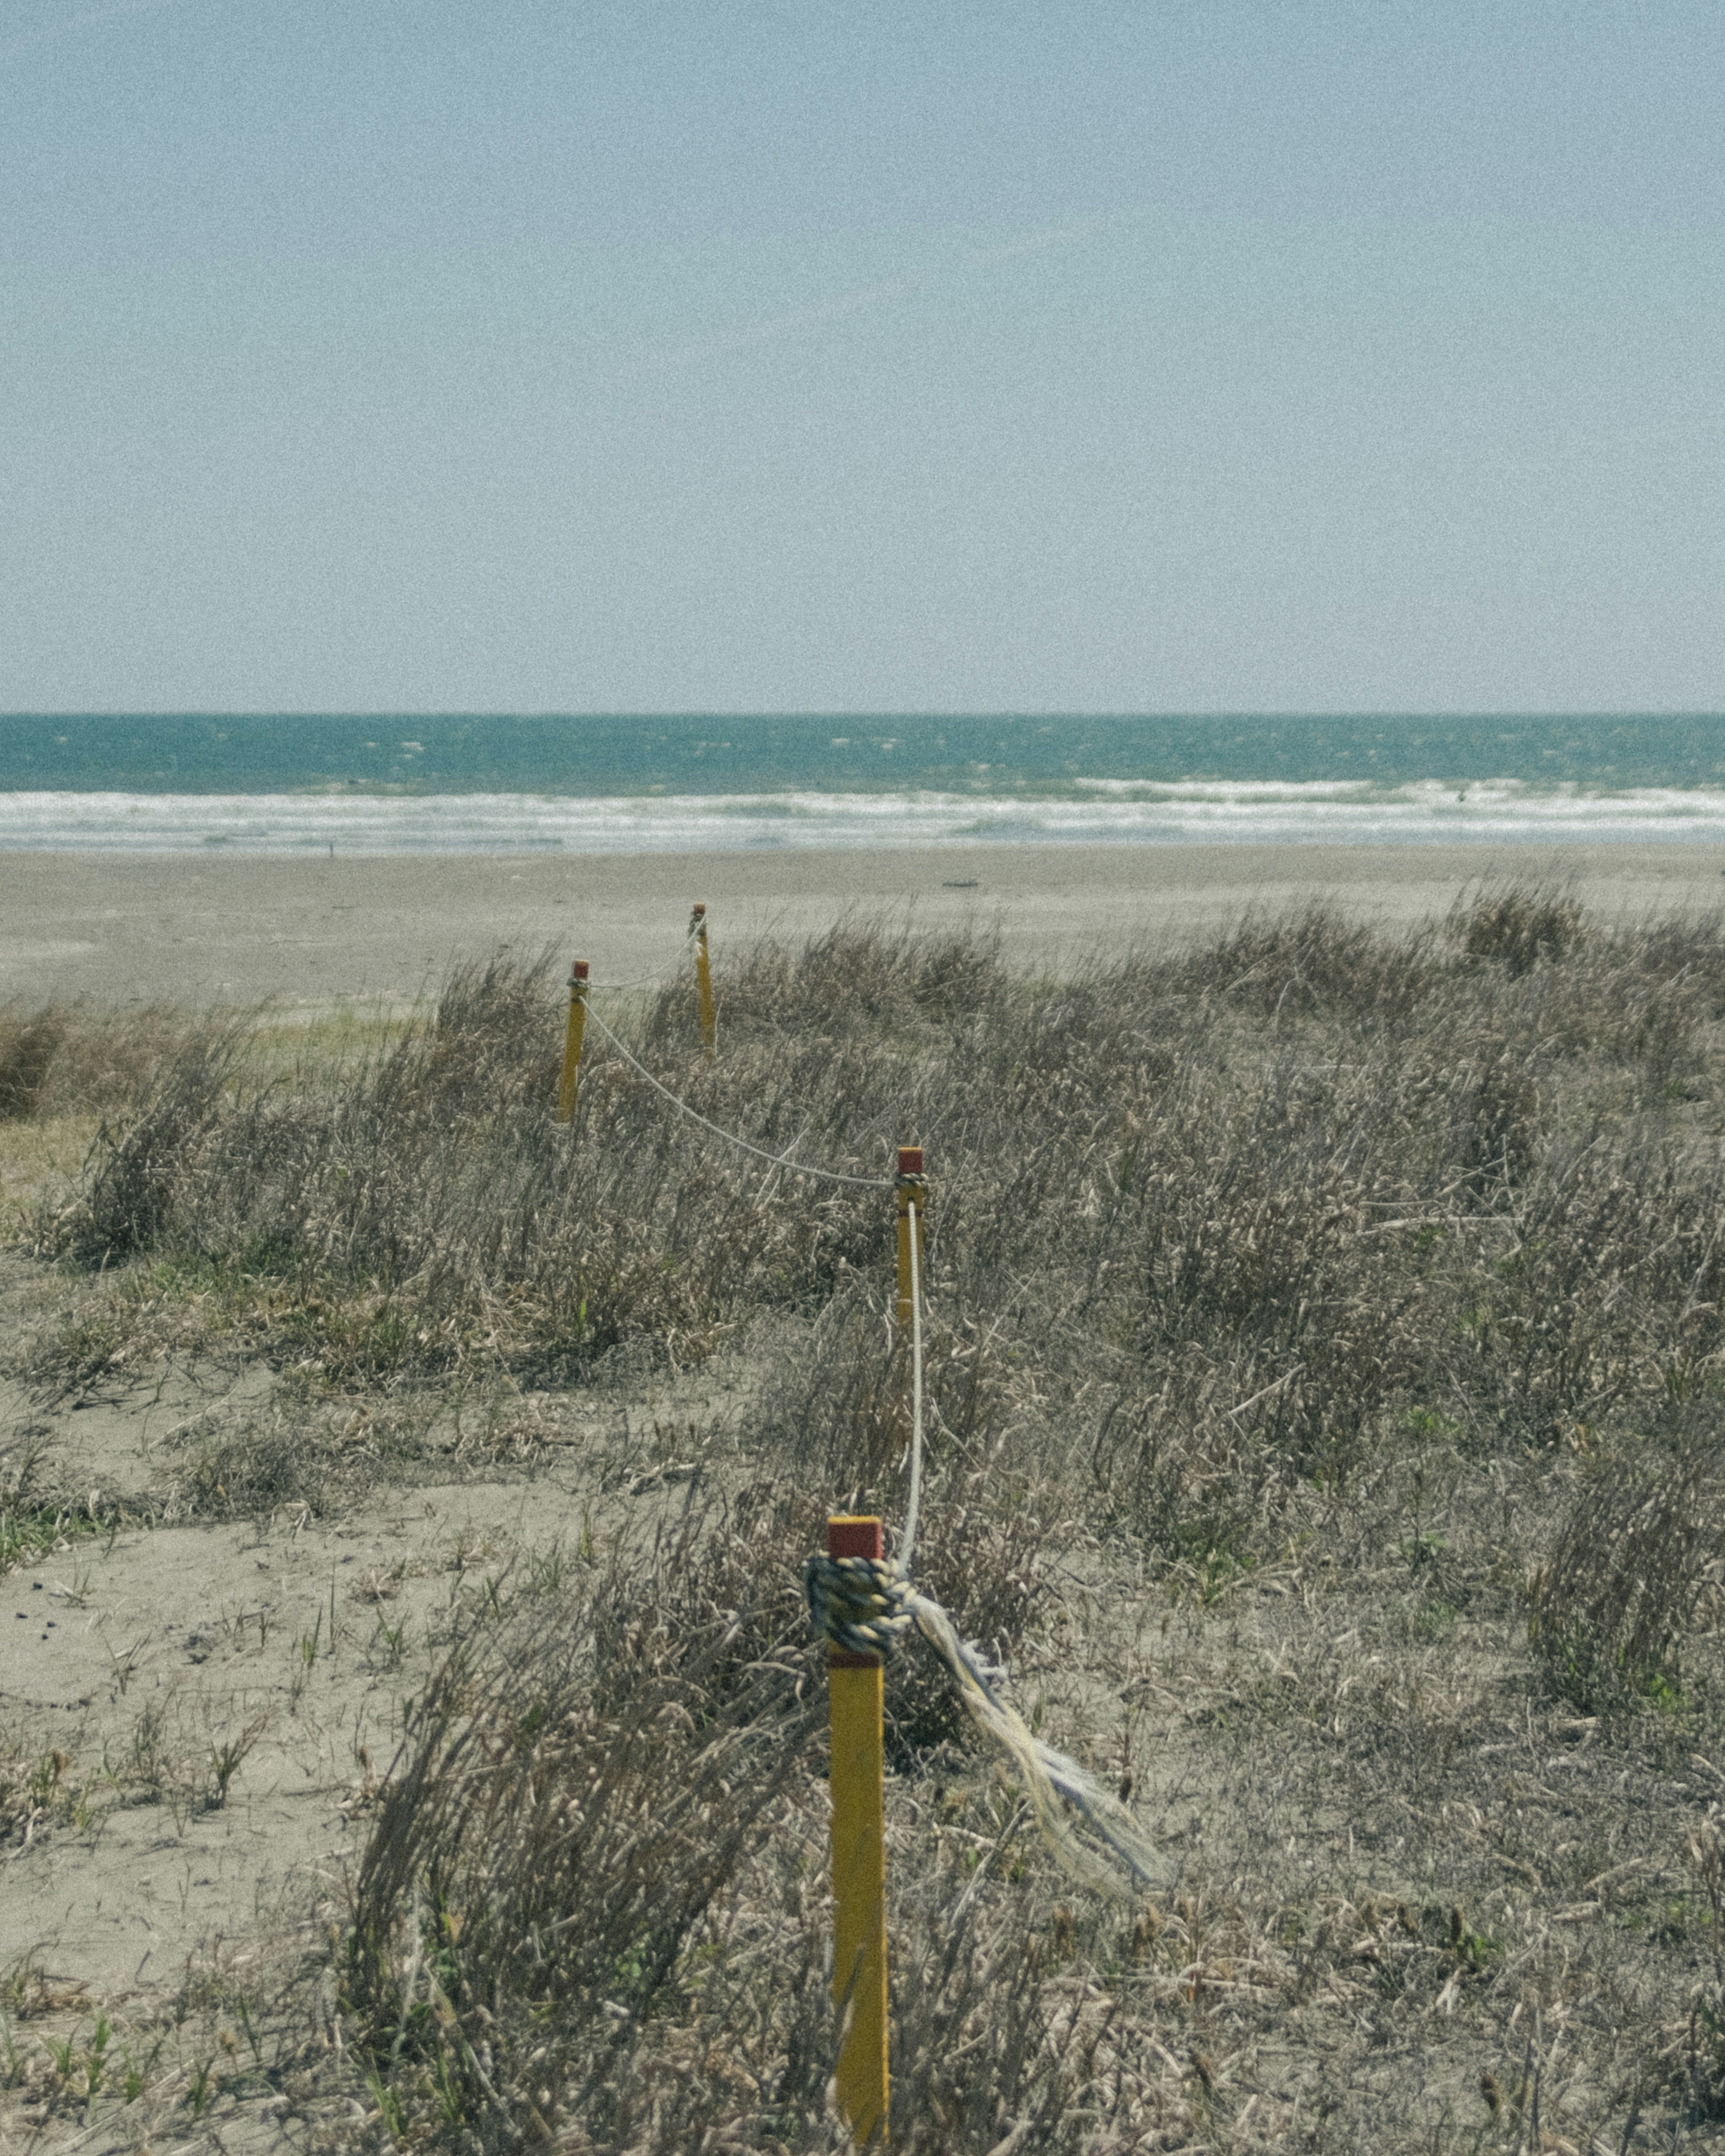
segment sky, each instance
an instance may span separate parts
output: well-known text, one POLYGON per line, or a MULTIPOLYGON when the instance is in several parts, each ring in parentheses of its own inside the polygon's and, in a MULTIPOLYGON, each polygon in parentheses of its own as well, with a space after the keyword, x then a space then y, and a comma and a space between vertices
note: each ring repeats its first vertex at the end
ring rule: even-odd
POLYGON ((1646 711, 1725 709, 1725 13, 1716 0, 1493 4, 1176 0, 1067 5, 641 0, 0 0, 0 709, 415 711, 1646 711))

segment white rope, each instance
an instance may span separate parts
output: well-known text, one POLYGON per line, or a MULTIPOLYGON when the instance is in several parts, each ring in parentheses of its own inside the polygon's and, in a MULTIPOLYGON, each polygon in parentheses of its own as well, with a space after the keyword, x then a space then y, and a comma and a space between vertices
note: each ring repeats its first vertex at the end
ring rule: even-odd
POLYGON ((942 1604, 911 1588, 910 1573, 920 1512, 924 1436, 923 1363, 918 1208, 907 1202, 911 1303, 913 1425, 908 1502, 901 1548, 894 1566, 906 1591, 903 1607, 914 1616, 918 1630, 945 1664, 973 1717, 1017 1760, 1039 1825, 1059 1858, 1075 1876, 1106 1893, 1125 1892, 1119 1876, 1075 1836, 1049 1794, 1055 1791, 1078 1811, 1123 1866, 1129 1880, 1144 1887, 1166 1880, 1166 1866, 1137 1830, 1128 1811, 1073 1760, 1039 1740, 994 1689, 1001 1672, 986 1666, 974 1647, 961 1637, 942 1604))
POLYGON ((911 1569, 921 1504, 924 1415, 918 1208, 907 1202, 911 1279, 913 1420, 909 1496, 901 1547, 891 1560, 812 1557, 805 1573, 805 1588, 815 1626, 836 1646, 886 1656, 913 1625, 946 1667, 971 1718, 1014 1760, 1038 1826, 1059 1861, 1074 1876, 1099 1891, 1117 1896, 1168 1881, 1168 1866, 1140 1831, 1127 1809, 1073 1759, 1042 1742, 996 1688, 1004 1673, 984 1662, 978 1647, 963 1639, 944 1607, 912 1586, 911 1569), (1061 1808, 1063 1799, 1103 1845, 1101 1852, 1081 1837, 1061 1808))
POLYGON ((919 1253, 919 1214, 913 1202, 907 1206, 911 1298, 913 1426, 908 1504, 900 1563, 907 1573, 912 1559, 920 1511, 924 1435, 922 1334, 922 1326, 919 1253))
POLYGON ((695 937, 696 932, 691 928, 676 957, 669 966, 646 975, 621 981, 589 982, 589 992, 613 992, 657 984, 670 978, 680 968, 695 937))
POLYGON ((838 1184, 875 1189, 895 1188, 893 1179, 850 1175, 793 1161, 790 1157, 803 1134, 793 1141, 791 1149, 776 1155, 727 1131, 704 1116, 668 1089, 640 1063, 598 1013, 590 1009, 589 1016, 625 1060, 675 1108, 702 1127, 740 1150, 768 1163, 773 1168, 787 1168, 791 1173, 812 1177, 838 1184))

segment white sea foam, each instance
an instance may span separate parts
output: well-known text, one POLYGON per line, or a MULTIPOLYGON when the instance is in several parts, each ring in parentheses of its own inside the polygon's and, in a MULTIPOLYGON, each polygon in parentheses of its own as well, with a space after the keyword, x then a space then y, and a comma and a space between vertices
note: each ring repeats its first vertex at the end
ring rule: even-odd
POLYGON ((299 794, 205 795, 17 791, 0 793, 0 848, 249 854, 555 851, 575 854, 999 843, 1584 843, 1661 840, 1725 843, 1725 788, 1652 788, 1605 793, 1496 781, 1464 784, 1432 780, 1386 789, 1365 782, 1147 782, 1080 779, 1072 793, 1057 798, 932 793, 639 796, 587 799, 520 794, 299 794))

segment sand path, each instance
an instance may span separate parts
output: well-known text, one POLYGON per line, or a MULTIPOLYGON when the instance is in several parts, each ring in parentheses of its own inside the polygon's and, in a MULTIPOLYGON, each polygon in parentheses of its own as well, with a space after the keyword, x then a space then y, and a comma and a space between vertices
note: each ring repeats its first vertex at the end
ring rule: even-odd
POLYGON ((1569 880, 1588 906, 1613 916, 1720 904, 1725 864, 1713 847, 1671 844, 1519 849, 1286 846, 1022 846, 588 857, 230 858, 12 853, 0 857, 0 1000, 82 997, 106 1004, 413 998, 459 954, 546 946, 589 959, 598 981, 639 975, 674 958, 694 900, 709 905, 716 957, 767 934, 800 938, 853 911, 904 911, 927 929, 998 921, 1015 963, 1057 969, 1101 952, 1187 940, 1257 903, 1274 909, 1325 898, 1379 923, 1405 922, 1446 910, 1461 891, 1481 876, 1569 880))

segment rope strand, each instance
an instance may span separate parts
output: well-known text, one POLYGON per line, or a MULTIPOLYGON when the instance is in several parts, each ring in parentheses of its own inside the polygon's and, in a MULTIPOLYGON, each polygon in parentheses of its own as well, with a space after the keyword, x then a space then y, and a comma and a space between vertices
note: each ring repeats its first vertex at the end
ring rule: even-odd
POLYGON ((900 1554, 893 1560, 811 1556, 805 1574, 805 1589, 814 1627, 842 1650, 888 1656, 914 1626, 944 1666, 972 1719, 1013 1760, 1040 1831, 1057 1860, 1071 1876, 1098 1892, 1124 1897, 1137 1887, 1167 1882, 1168 1866, 1139 1831, 1128 1810, 1070 1757, 1042 1743, 995 1688, 1001 1672, 986 1666, 976 1645, 964 1640, 942 1604, 913 1588, 910 1575, 922 1499, 924 1412, 918 1209, 908 1204, 911 1303, 912 1430, 907 1512, 900 1554), (1066 1807, 1088 1826, 1106 1855, 1079 1837, 1066 1807))
POLYGON ((668 966, 649 974, 621 981, 591 983, 589 992, 613 992, 657 984, 669 979, 678 971, 689 948, 695 940, 695 931, 691 928, 679 950, 676 958, 668 966))
POLYGON ((892 1178, 857 1177, 793 1161, 790 1156, 800 1137, 784 1152, 775 1155, 711 1122, 673 1093, 642 1065, 598 1013, 590 1009, 588 1015, 627 1063, 680 1111, 713 1135, 776 1168, 788 1168, 791 1173, 812 1177, 834 1183, 875 1189, 893 1188, 892 1178))
POLYGON ((912 1331, 913 1425, 908 1502, 902 1548, 897 1561, 907 1577, 912 1560, 920 1513, 924 1433, 922 1351, 919 1255, 919 1212, 913 1201, 908 1206, 912 1331))
MULTIPOLYGON (((963 1640, 941 1604, 913 1589, 910 1576, 922 1503, 925 1412, 918 1207, 907 1204, 911 1275, 912 1421, 908 1502, 901 1553, 896 1559, 834 1558, 821 1552, 809 1560, 804 1588, 817 1630, 842 1650, 887 1656, 914 1626, 944 1666, 972 1719, 1014 1760, 1043 1836, 1062 1866, 1085 1885, 1118 1896, 1167 1880, 1167 1866, 1139 1831, 1124 1804, 1101 1787, 1076 1761, 1042 1743, 995 1688, 1001 1673, 985 1665, 977 1647, 963 1640), (1084 1822, 1107 1852, 1106 1856, 1079 1837, 1067 1809, 1084 1822)), ((778 1169, 853 1188, 895 1188, 892 1178, 857 1177, 793 1161, 800 1135, 784 1152, 774 1154, 715 1123, 675 1095, 640 1062, 596 1010, 588 1014, 624 1061, 677 1110, 711 1135, 778 1169)))

